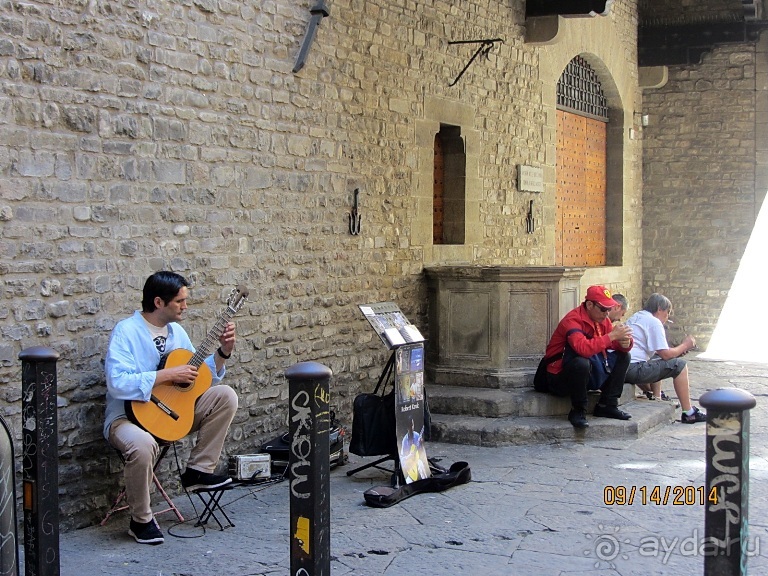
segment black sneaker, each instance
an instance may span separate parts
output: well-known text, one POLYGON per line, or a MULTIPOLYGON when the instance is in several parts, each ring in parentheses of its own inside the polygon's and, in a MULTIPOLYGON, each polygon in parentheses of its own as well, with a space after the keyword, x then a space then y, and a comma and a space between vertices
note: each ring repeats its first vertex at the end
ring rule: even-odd
POLYGON ((164 543, 164 537, 155 520, 154 519, 146 523, 140 523, 131 519, 128 532, 138 543, 156 545, 164 543))
POLYGON ((587 428, 589 426, 588 422, 586 418, 586 411, 583 409, 572 408, 568 415, 568 418, 573 427, 579 429, 587 428))
POLYGON ((685 412, 682 413, 681 418, 681 422, 691 424, 699 422, 706 422, 707 418, 705 413, 701 411, 697 407, 693 406, 694 413, 691 415, 689 415, 685 412))
POLYGON ((603 417, 616 419, 623 420, 628 420, 632 417, 630 414, 621 410, 617 407, 613 406, 605 406, 598 404, 595 407, 593 414, 597 417, 603 417))
POLYGON ((203 472, 193 469, 187 468, 181 476, 181 483, 184 488, 190 491, 201 490, 211 490, 228 484, 232 481, 230 477, 226 476, 203 472))

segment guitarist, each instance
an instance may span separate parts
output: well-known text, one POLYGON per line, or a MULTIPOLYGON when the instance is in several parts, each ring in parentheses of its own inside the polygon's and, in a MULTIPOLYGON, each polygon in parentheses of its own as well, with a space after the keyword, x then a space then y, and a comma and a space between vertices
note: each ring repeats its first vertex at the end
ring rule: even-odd
MULTIPOLYGON (((104 433, 110 444, 122 453, 125 461, 124 480, 130 515, 129 534, 140 544, 162 544, 164 538, 150 508, 150 488, 154 463, 159 452, 158 443, 153 436, 126 418, 125 401, 149 401, 154 384, 164 382, 193 385, 198 375, 198 369, 188 364, 166 368, 158 368, 164 355, 177 348, 195 351, 190 339, 179 323, 187 306, 189 282, 183 276, 169 271, 160 271, 150 275, 143 287, 142 310, 119 322, 113 329, 105 361, 107 391, 104 433)), ((197 431, 197 442, 192 449, 186 470, 181 476, 182 486, 189 490, 220 487, 232 481, 229 477, 213 473, 219 461, 225 438, 238 406, 237 392, 227 386, 217 386, 225 373, 225 360, 231 356, 235 342, 235 325, 229 321, 219 339, 220 348, 204 361, 213 375, 212 384, 195 403, 193 431, 197 431)))
POLYGON ((430 476, 421 457, 425 455, 423 445, 423 439, 424 428, 421 429, 421 433, 415 431, 415 424, 413 418, 410 416, 408 430, 402 440, 400 449, 401 465, 407 483, 426 478, 430 476))

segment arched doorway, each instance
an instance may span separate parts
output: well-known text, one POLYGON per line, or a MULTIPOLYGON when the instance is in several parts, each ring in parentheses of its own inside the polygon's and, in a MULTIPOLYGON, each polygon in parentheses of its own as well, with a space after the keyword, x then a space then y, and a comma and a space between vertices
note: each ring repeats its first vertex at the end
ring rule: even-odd
POLYGON ((607 203, 608 179, 608 108, 607 101, 597 74, 584 58, 577 56, 569 62, 558 81, 557 92, 556 232, 555 264, 565 266, 603 266, 608 264, 607 203))

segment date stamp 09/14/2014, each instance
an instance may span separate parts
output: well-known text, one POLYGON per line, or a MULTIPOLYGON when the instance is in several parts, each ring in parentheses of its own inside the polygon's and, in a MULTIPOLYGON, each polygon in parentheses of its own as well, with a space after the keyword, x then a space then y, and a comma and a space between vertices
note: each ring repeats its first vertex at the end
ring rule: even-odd
POLYGON ((608 506, 630 506, 636 503, 643 505, 665 505, 684 506, 703 505, 707 502, 716 505, 720 498, 716 486, 708 490, 703 486, 684 485, 652 486, 626 486, 620 485, 614 486, 606 485, 603 492, 603 503, 608 506))

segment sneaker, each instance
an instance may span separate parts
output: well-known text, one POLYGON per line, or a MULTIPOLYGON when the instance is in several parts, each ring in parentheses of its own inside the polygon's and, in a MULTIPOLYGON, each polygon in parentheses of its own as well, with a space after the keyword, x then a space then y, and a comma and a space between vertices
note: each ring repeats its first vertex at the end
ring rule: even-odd
POLYGON ((193 469, 187 468, 181 476, 181 483, 184 488, 189 491, 202 490, 208 490, 215 489, 230 483, 233 480, 227 476, 203 472, 193 469))
POLYGON ((645 397, 649 400, 653 400, 657 399, 654 395, 652 391, 648 391, 644 392, 645 397))
POLYGON ((686 412, 682 412, 681 418, 681 422, 691 424, 699 422, 706 422, 707 418, 705 413, 701 411, 697 407, 693 406, 694 413, 691 415, 686 414, 686 412))
POLYGON ((138 543, 156 545, 164 543, 164 537, 155 520, 154 519, 146 523, 140 523, 131 519, 130 521, 128 534, 133 537, 138 543))
POLYGON ((568 415, 568 418, 573 427, 579 429, 587 428, 589 426, 588 422, 586 418, 586 411, 583 409, 572 408, 568 415))
POLYGON ((632 417, 630 414, 621 410, 617 407, 613 406, 606 406, 598 404, 595 407, 593 414, 597 417, 603 417, 616 419, 623 420, 628 420, 632 417))

